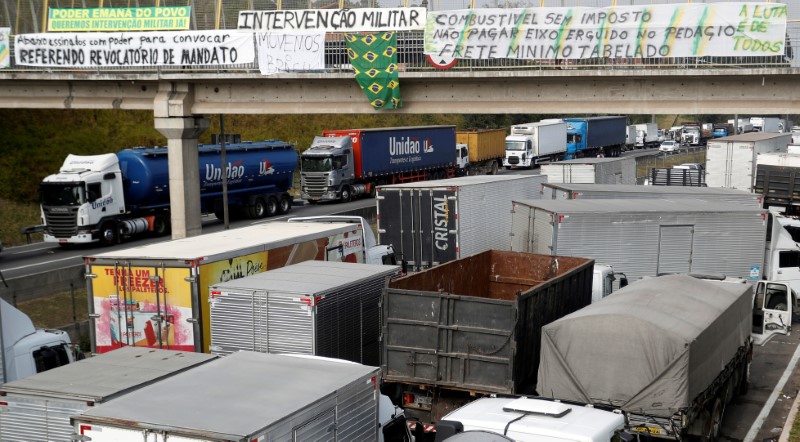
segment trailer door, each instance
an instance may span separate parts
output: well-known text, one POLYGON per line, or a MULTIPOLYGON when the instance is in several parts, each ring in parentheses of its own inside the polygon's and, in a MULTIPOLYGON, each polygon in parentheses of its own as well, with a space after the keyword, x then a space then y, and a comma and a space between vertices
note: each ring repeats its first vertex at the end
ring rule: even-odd
POLYGON ((660 227, 657 266, 656 271, 657 275, 676 273, 687 273, 691 271, 694 225, 665 225, 660 227))

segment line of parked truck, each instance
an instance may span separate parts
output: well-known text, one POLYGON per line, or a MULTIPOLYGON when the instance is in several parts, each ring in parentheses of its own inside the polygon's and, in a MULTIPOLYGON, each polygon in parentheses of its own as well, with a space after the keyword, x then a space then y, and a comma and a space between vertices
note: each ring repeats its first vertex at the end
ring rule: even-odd
MULTIPOLYGON (((61 419, 68 431, 97 440, 141 440, 143 433, 181 440, 242 440, 319 431, 322 439, 349 437, 359 426, 343 416, 350 407, 362 407, 376 433, 364 433, 363 440, 376 440, 389 428, 395 429, 391 440, 410 440, 406 418, 415 422, 417 442, 475 429, 502 430, 517 440, 541 440, 558 426, 561 437, 571 440, 608 440, 632 432, 683 440, 688 435, 714 436, 733 393, 745 389, 752 345, 791 331, 791 312, 796 303, 788 281, 763 281, 768 219, 756 195, 739 190, 546 183, 547 176, 466 176, 433 182, 386 185, 377 188, 378 239, 363 219, 326 218, 260 225, 87 257, 86 264, 94 360, 128 347, 216 354, 225 362, 210 362, 114 398, 77 411, 53 413, 52 382, 63 370, 58 368, 0 387, 0 440, 26 440, 14 432, 34 424, 17 420, 31 414, 30 398, 18 399, 16 393, 44 397, 43 419, 61 419), (324 389, 300 394, 297 385, 314 381, 293 365, 268 376, 280 382, 254 385, 248 376, 278 360, 261 360, 261 352, 339 358, 367 366, 369 389, 355 389, 365 378, 354 376, 354 395, 338 396, 336 407, 326 406, 324 389), (485 419, 476 419, 474 408, 498 405, 478 397, 530 395, 485 419), (214 380, 217 411, 203 410, 204 393, 185 387, 214 380), (601 365, 586 363, 599 353, 626 339, 628 354, 613 354, 601 365), (666 277, 659 274, 693 272, 725 274, 726 282, 708 282, 684 276, 666 277), (271 390, 269 413, 242 413, 240 406, 268 395, 271 390), (248 364, 238 379, 223 375, 234 364, 248 364), (678 304, 685 329, 666 319, 678 304), (658 367, 638 363, 642 356, 665 363, 658 367), (588 416, 578 428, 568 422, 580 415, 588 416), (648 315, 634 314, 635 309, 646 305, 648 315), (658 345, 631 337, 651 336, 658 345), (580 357, 564 348, 582 348, 580 357), (367 393, 376 400, 356 402, 367 393), (713 292, 713 308, 704 296, 713 292), (724 343, 707 336, 726 336, 724 343)), ((773 230, 773 245, 778 246, 786 236, 773 230)), ((345 392, 347 381, 334 389, 345 392)))
MULTIPOLYGON (((797 250, 790 217, 768 214, 757 195, 740 190, 547 183, 551 174, 536 176, 466 176, 444 180, 382 185, 374 189, 378 215, 377 240, 365 219, 331 217, 272 223, 86 257, 93 360, 102 361, 124 348, 145 347, 152 351, 211 352, 215 358, 107 392, 61 391, 52 385, 70 385, 68 368, 83 371, 84 362, 66 358, 67 367, 40 366, 44 356, 20 350, 21 337, 6 332, 8 305, 1 305, 4 381, 11 363, 34 367, 0 389, 0 440, 26 440, 52 427, 54 441, 66 434, 73 440, 139 440, 146 434, 176 440, 255 440, 278 437, 365 440, 411 440, 405 418, 415 421, 417 442, 478 430, 501 432, 517 440, 546 440, 554 435, 570 440, 610 440, 636 433, 682 440, 688 435, 715 438, 727 403, 746 387, 753 345, 790 332, 800 266, 792 273, 785 254, 797 250), (273 358, 259 353, 294 353, 351 361, 343 362, 273 358), (215 408, 204 410, 208 395, 187 386, 214 382, 215 408), (725 274, 718 283, 686 276, 658 276, 675 273, 725 274), (55 412, 68 397, 84 405, 55 412), (641 357, 664 362, 659 366, 639 364, 641 357), (623 341, 625 351, 602 353, 623 341), (43 416, 39 423, 30 421, 31 409, 43 416), (258 403, 263 413, 243 412, 258 403), (679 310, 681 321, 669 320, 679 310)), ((464 145, 498 137, 499 133, 463 133, 464 145)), ((606 176, 599 162, 591 176, 606 176)))
MULTIPOLYGON (((299 159, 300 169, 300 193, 311 205, 321 201, 346 201, 364 195, 374 195, 376 186, 478 174, 496 174, 500 167, 532 167, 543 162, 572 158, 602 156, 616 157, 625 147, 626 117, 566 118, 512 126, 508 135, 505 129, 456 130, 455 126, 428 126, 338 130, 325 130, 298 156, 294 145, 278 140, 202 145, 198 146, 200 199, 200 211, 224 218, 223 180, 227 186, 228 207, 231 216, 256 219, 288 213, 293 205, 293 178, 299 159), (219 161, 224 147, 227 159, 224 168, 219 161)), ((170 232, 168 156, 166 147, 140 147, 107 154, 90 156, 68 155, 58 173, 45 177, 40 186, 41 218, 45 241, 64 245, 97 242, 112 244, 138 234, 164 235, 170 232)), ((648 145, 655 130, 644 124, 641 143, 648 145)))

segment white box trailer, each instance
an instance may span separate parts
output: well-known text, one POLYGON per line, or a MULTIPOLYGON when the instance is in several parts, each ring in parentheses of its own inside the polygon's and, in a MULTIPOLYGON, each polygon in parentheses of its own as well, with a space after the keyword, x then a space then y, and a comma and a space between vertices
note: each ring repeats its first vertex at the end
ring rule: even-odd
POLYGON ((659 131, 656 123, 645 123, 641 124, 636 124, 637 134, 637 139, 636 148, 645 148, 657 146, 660 142, 658 133, 659 131))
POLYGON ((540 188, 547 178, 541 175, 495 175, 491 176, 473 176, 441 180, 382 186, 378 187, 376 196, 379 244, 393 246, 395 253, 413 270, 419 270, 488 250, 509 250, 510 244, 509 235, 511 202, 515 199, 535 199, 540 197, 540 188))
POLYGON ((706 166, 706 185, 710 187, 723 187, 751 191, 755 178, 757 159, 761 154, 770 153, 786 152, 791 140, 791 134, 753 132, 710 140, 707 145, 706 166))
POLYGON ((342 262, 307 261, 209 287, 210 288, 211 352, 222 355, 242 350, 272 353, 297 353, 336 358, 376 366, 380 364, 380 321, 379 302, 386 279, 400 276, 400 266, 362 264, 342 262))
POLYGON ((315 440, 378 441, 378 409, 380 368, 331 359, 240 351, 136 391, 109 403, 95 407, 72 419, 75 432, 93 442, 190 441, 220 441, 239 442, 285 440, 306 441, 315 440))
POLYGON ((85 259, 91 323, 90 336, 93 352, 101 353, 125 346, 140 346, 187 351, 207 352, 210 339, 208 287, 214 284, 244 277, 307 260, 319 260, 365 262, 369 255, 367 236, 373 233, 365 223, 334 222, 272 222, 94 255, 85 259))
POLYGON ((542 165, 540 171, 541 175, 547 175, 547 182, 554 183, 584 183, 607 184, 636 184, 636 159, 632 157, 618 157, 614 158, 583 158, 556 162, 542 165))
POLYGON ((567 148, 567 125, 562 120, 553 119, 531 123, 511 126, 510 133, 506 138, 505 143, 506 147, 503 165, 507 170, 512 167, 522 167, 529 168, 543 161, 564 158, 567 148))
POLYGON ((678 199, 691 198, 709 201, 736 203, 758 208, 762 207, 762 196, 745 191, 733 189, 702 187, 676 186, 653 186, 609 184, 544 183, 542 187, 542 200, 600 199, 678 199))
MULTIPOLYGON (((757 159, 757 166, 764 165, 768 165, 786 167, 800 167, 800 154, 787 152, 788 153, 767 153, 759 155, 757 159)), ((791 145, 786 147, 792 147, 791 145)))
POLYGON ((36 440, 69 441, 73 432, 70 418, 94 407, 121 397, 138 389, 216 359, 213 355, 134 347, 126 348, 89 358, 0 386, 0 441, 32 441, 36 440))
POLYGON ((674 200, 652 199, 580 200, 545 200, 515 201, 512 216, 512 251, 565 256, 580 256, 613 266, 615 271, 623 273, 632 281, 643 277, 672 273, 687 273, 722 274, 728 277, 760 279, 763 268, 767 221, 766 210, 740 204, 688 199, 674 200))

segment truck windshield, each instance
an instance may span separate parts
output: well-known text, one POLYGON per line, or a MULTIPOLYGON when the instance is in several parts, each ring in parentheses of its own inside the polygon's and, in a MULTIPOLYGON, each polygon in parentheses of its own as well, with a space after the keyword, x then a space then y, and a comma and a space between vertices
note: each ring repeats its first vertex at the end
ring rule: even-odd
POLYGON ((40 187, 41 203, 46 206, 77 206, 85 203, 85 194, 83 185, 79 184, 72 183, 68 184, 44 184, 40 187))
POLYGON ((509 151, 525 151, 526 149, 526 145, 524 141, 506 141, 506 150, 509 151))
POLYGON ((301 170, 304 172, 326 172, 332 170, 332 157, 303 157, 301 164, 301 170))

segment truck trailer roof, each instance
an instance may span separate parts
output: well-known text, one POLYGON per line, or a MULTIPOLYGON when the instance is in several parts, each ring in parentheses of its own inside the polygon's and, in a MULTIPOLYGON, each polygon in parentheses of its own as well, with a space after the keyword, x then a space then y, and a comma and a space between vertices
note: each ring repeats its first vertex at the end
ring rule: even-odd
POLYGON ((390 184, 379 186, 379 188, 446 188, 468 186, 485 184, 485 183, 522 180, 531 180, 531 175, 474 175, 460 177, 450 178, 443 180, 413 182, 398 184, 390 184))
POLYGON ((108 400, 131 389, 155 382, 165 377, 191 368, 217 358, 213 355, 200 353, 184 352, 128 346, 105 354, 89 358, 0 386, 0 391, 53 398, 75 399, 96 402, 108 400))
POLYGON ((366 376, 379 376, 379 368, 336 360, 240 351, 195 368, 91 409, 79 417, 80 421, 85 422, 194 435, 210 436, 237 440, 257 433, 366 376))
POLYGON ((352 223, 304 223, 268 222, 251 226, 211 233, 203 235, 108 252, 90 256, 90 258, 101 260, 129 259, 199 260, 197 259, 213 260, 227 254, 232 250, 241 250, 253 249, 251 253, 278 247, 317 238, 324 232, 333 232, 357 229, 352 223))
POLYGON ((703 213, 716 212, 764 212, 763 209, 734 203, 710 201, 691 198, 676 198, 674 199, 588 199, 566 200, 527 200, 515 201, 515 204, 520 204, 538 208, 549 212, 562 213, 616 213, 675 212, 682 213, 699 212, 703 213))

